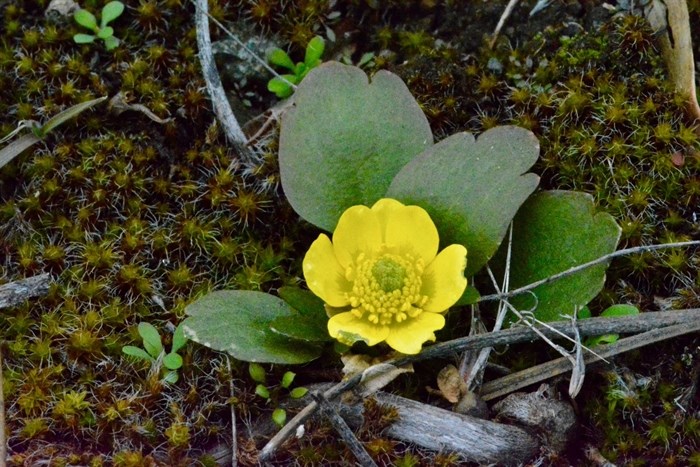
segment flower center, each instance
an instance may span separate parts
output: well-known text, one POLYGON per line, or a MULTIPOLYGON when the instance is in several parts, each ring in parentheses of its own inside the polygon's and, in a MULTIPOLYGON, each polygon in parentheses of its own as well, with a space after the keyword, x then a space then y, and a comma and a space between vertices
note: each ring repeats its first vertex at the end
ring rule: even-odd
POLYGON ((385 293, 389 293, 393 291, 401 288, 404 284, 406 273, 405 269, 398 263, 390 258, 386 257, 382 257, 376 261, 372 267, 372 274, 378 285, 385 293))
POLYGON ((420 294, 422 282, 421 278, 424 267, 423 260, 409 255, 381 254, 369 256, 360 254, 351 270, 349 279, 353 280, 353 289, 348 295, 353 314, 374 324, 389 325, 395 322, 399 323, 410 317, 416 317, 422 312, 421 308, 429 298, 420 294))

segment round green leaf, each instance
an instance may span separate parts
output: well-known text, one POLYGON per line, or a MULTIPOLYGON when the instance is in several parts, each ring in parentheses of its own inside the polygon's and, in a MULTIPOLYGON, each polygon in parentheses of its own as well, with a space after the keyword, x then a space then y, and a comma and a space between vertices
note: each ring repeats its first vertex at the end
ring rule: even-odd
POLYGON ((184 320, 183 325, 186 336, 192 340, 215 350, 227 352, 241 361, 288 364, 307 362, 319 357, 321 348, 277 334, 270 329, 270 325, 275 319, 290 315, 295 311, 280 298, 262 292, 248 291, 224 290, 211 293, 188 305, 185 310, 189 317, 184 320))
POLYGON ((171 370, 176 370, 182 367, 183 363, 183 359, 178 353, 170 353, 165 355, 163 359, 163 363, 165 367, 171 370))
POLYGON ((458 133, 443 140, 414 159, 397 174, 387 192, 387 197, 395 198, 407 204, 416 204, 426 209, 438 228, 442 245, 461 244, 467 248, 467 258, 466 277, 471 277, 484 266, 497 250, 508 229, 509 224, 522 204, 537 186, 539 179, 537 175, 525 172, 534 164, 539 154, 539 142, 532 132, 515 126, 503 126, 491 129, 482 134, 476 141, 470 133, 458 133))
POLYGON ((125 7, 123 3, 119 1, 111 1, 104 6, 101 13, 101 27, 104 28, 107 24, 120 16, 123 12, 125 7))
MULTIPOLYGON (((592 197, 586 193, 567 191, 545 191, 534 195, 523 205, 515 218, 514 223, 510 280, 511 290, 537 281, 614 252, 620 236, 620 228, 610 214, 595 211, 592 197)), ((537 318, 544 321, 561 320, 561 315, 572 314, 576 308, 583 307, 600 292, 604 284, 607 265, 602 264, 533 289, 537 302, 530 293, 510 298, 510 303, 520 310, 531 309, 536 306, 534 313, 537 318)))
POLYGON ((142 337, 144 348, 152 357, 157 358, 163 350, 160 334, 154 326, 149 323, 143 322, 138 325, 138 333, 142 337))
POLYGON ((432 144, 433 138, 428 122, 419 106, 399 77, 386 71, 379 71, 370 81, 362 69, 329 61, 312 70, 299 85, 295 94, 295 106, 283 116, 281 129, 279 158, 282 186, 289 201, 298 214, 311 223, 328 231, 333 230, 342 212, 349 207, 358 204, 371 205, 384 195, 393 178, 405 164, 432 144))
POLYGON ((271 324, 271 329, 275 332, 292 338, 310 342, 325 342, 333 340, 330 336, 327 329, 328 317, 326 313, 323 301, 312 292, 295 287, 283 287, 278 290, 279 296, 295 309, 296 313, 275 319, 271 324))
POLYGON ((83 9, 78 9, 74 14, 74 18, 77 23, 84 27, 97 32, 97 21, 94 15, 88 11, 83 9))

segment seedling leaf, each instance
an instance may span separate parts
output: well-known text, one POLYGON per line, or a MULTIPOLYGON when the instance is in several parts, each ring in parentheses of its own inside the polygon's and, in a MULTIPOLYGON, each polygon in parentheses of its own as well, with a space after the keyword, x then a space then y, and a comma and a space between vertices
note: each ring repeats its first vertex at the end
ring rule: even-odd
POLYGON ((97 32, 98 28, 97 25, 97 21, 94 15, 88 11, 83 9, 78 9, 74 14, 74 18, 76 22, 82 26, 91 30, 97 32))
POLYGON ((187 344, 188 340, 184 333, 182 323, 176 327, 172 340, 171 352, 177 352, 183 347, 187 344))
POLYGON ((101 28, 97 34, 97 36, 101 39, 106 39, 113 36, 114 31, 112 27, 106 26, 108 27, 101 28))
POLYGON ((111 50, 119 46, 120 40, 113 36, 111 36, 106 38, 102 40, 104 40, 106 50, 111 50))
POLYGON ((176 370, 182 367, 183 363, 183 359, 179 354, 171 352, 164 356, 163 361, 164 366, 170 370, 176 370))
POLYGON ((95 41, 96 37, 97 36, 86 34, 80 33, 73 35, 74 42, 80 44, 91 43, 95 41))
POLYGON ((275 423, 279 426, 284 426, 284 425, 286 421, 286 412, 284 409, 278 408, 273 411, 272 418, 275 423))
POLYGON ((269 399, 270 398, 270 394, 268 388, 262 384, 258 384, 256 387, 255 392, 257 395, 265 399, 269 399))
POLYGON ((138 331, 143 340, 144 349, 154 358, 157 358, 163 350, 160 334, 154 326, 149 323, 143 322, 138 325, 138 331))
POLYGON ((294 399, 298 399, 303 397, 308 393, 308 389, 304 387, 299 387, 292 389, 290 392, 290 397, 294 399))
POLYGON ((142 360, 151 361, 151 362, 155 360, 150 354, 143 349, 138 347, 134 346, 127 345, 127 346, 122 347, 122 352, 127 355, 135 357, 142 360))
POLYGON ((313 68, 319 65, 325 48, 325 43, 322 37, 316 36, 311 39, 307 46, 305 53, 305 57, 304 62, 309 69, 313 68))
POLYGON ((249 374, 253 380, 259 383, 265 383, 266 377, 266 373, 264 369, 260 364, 254 363, 249 363, 249 374))
POLYGON ((289 69, 290 71, 294 71, 295 64, 289 56, 284 50, 277 48, 273 48, 268 54, 268 61, 272 64, 285 68, 289 69))
POLYGON ((284 374, 281 381, 281 386, 284 388, 289 388, 293 381, 296 375, 294 372, 288 371, 284 373, 284 374))
POLYGON ((124 4, 119 1, 111 1, 104 6, 101 13, 101 28, 105 28, 106 25, 112 21, 117 18, 123 13, 124 9, 124 4))

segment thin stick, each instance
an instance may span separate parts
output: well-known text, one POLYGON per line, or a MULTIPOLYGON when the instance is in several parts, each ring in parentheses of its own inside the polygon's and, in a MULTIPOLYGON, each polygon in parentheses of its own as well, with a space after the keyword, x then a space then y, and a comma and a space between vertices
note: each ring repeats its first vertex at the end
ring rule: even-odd
POLYGON ((221 123, 230 142, 234 144, 248 157, 250 156, 244 146, 247 140, 230 106, 215 65, 211 48, 211 42, 207 12, 208 8, 207 0, 194 0, 196 8, 195 15, 196 35, 202 72, 216 116, 221 123))
POLYGON ((2 345, 0 342, 0 467, 6 467, 7 451, 6 426, 5 417, 5 409, 3 387, 3 375, 2 370, 3 366, 2 351, 2 345))
MULTIPOLYGON (((483 385, 481 397, 484 401, 492 400, 517 390, 567 372, 571 370, 571 362, 566 358, 562 357, 528 369, 499 378, 483 385)), ((602 357, 607 358, 657 342, 700 330, 700 321, 696 321, 655 329, 630 337, 624 338, 612 344, 607 344, 596 348, 597 353, 602 357)), ((589 353, 583 358, 586 365, 602 361, 597 355, 589 353)), ((579 325, 584 323, 580 320, 579 325)))
POLYGON ((493 49, 498 36, 507 19, 508 19, 519 0, 510 0, 508 4, 502 14, 492 35, 492 37, 489 43, 489 49, 493 49))
POLYGON ((227 364, 227 368, 230 379, 229 384, 231 401, 230 405, 230 409, 232 425, 232 443, 231 448, 232 452, 231 459, 231 463, 232 467, 237 467, 237 454, 238 450, 237 445, 237 434, 236 421, 235 406, 233 400, 235 393, 235 388, 233 380, 233 376, 231 366, 230 359, 227 354, 226 358, 227 364))
POLYGON ((499 293, 483 296, 478 299, 478 302, 500 300, 518 295, 534 289, 540 286, 574 274, 582 270, 607 262, 612 259, 618 257, 638 253, 671 248, 680 248, 694 246, 700 246, 700 241, 689 241, 654 245, 642 246, 619 250, 589 262, 576 266, 564 271, 506 293, 499 293))
POLYGON ((329 420, 335 429, 344 441, 347 446, 356 458, 361 466, 366 467, 377 467, 377 465, 370 456, 361 444, 343 418, 337 412, 324 396, 322 392, 312 392, 311 395, 320 406, 323 413, 329 420))
MULTIPOLYGON (((614 333, 630 333, 643 332, 662 327, 700 321, 700 308, 668 312, 648 312, 638 315, 613 318, 598 317, 582 320, 577 323, 580 336, 593 336, 614 333)), ((499 345, 505 345, 535 341, 538 335, 531 328, 512 328, 507 330, 491 333, 474 335, 430 346, 418 354, 394 359, 383 363, 390 363, 398 367, 422 360, 449 356, 462 351, 478 349, 499 345)), ((276 450, 291 436, 295 433, 296 429, 314 414, 319 407, 318 402, 312 401, 294 417, 260 450, 260 463, 269 460, 276 450)), ((362 373, 355 375, 325 391, 323 395, 327 400, 331 400, 354 387, 360 382, 362 373)), ((559 334, 576 337, 569 320, 549 323, 547 327, 539 330, 549 337, 560 337, 559 334)))

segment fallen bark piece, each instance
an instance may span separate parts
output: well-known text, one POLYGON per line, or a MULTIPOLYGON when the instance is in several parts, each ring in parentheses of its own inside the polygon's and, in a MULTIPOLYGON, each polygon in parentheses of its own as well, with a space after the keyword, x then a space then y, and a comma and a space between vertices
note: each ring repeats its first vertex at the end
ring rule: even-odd
POLYGON ((493 406, 493 410, 497 413, 496 420, 508 420, 535 431, 540 438, 544 440, 545 447, 554 452, 560 452, 565 449, 575 430, 577 423, 573 409, 569 403, 557 399, 552 396, 549 385, 543 384, 536 392, 528 393, 521 392, 512 394, 493 406))
POLYGON ((44 295, 49 291, 50 277, 49 273, 43 274, 12 282, 0 286, 0 308, 8 308, 20 304, 30 298, 44 295))
MULTIPOLYGON (((467 416, 385 392, 379 391, 372 395, 381 405, 394 407, 398 412, 400 418, 385 429, 384 434, 390 437, 436 451, 455 453, 467 461, 483 463, 497 463, 501 465, 516 465, 524 462, 533 457, 538 452, 540 444, 536 438, 521 428, 467 416)), ((361 400, 350 404, 340 404, 340 413, 347 421, 349 425, 355 428, 361 423, 363 404, 361 400)))

